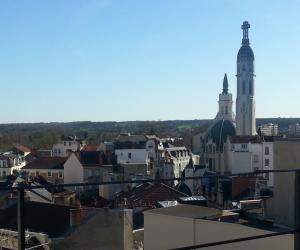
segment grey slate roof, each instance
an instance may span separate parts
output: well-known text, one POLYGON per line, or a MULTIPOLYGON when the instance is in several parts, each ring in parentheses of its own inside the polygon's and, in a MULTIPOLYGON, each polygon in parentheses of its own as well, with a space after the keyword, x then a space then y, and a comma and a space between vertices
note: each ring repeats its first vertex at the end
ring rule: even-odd
POLYGON ((66 157, 41 157, 43 158, 39 158, 29 163, 24 167, 22 169, 26 170, 27 169, 64 169, 64 165, 68 158, 66 157))

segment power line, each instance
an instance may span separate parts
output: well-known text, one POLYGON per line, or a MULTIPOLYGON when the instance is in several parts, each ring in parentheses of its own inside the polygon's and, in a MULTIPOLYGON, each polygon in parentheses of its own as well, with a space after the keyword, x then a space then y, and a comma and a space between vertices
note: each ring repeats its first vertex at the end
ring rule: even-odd
POLYGON ((136 183, 141 184, 149 182, 161 182, 176 181, 180 181, 197 179, 224 178, 229 177, 250 176, 254 176, 267 173, 285 173, 300 172, 300 169, 281 169, 279 170, 261 170, 253 172, 238 173, 232 174, 214 174, 203 176, 184 177, 174 178, 146 179, 138 180, 116 181, 87 182, 79 183, 67 183, 55 184, 39 185, 31 186, 30 183, 25 182, 23 183, 17 183, 19 184, 14 186, 8 187, 0 187, 0 190, 18 190, 22 189, 29 190, 34 189, 49 188, 78 187, 106 185, 123 184, 132 184, 136 183))
POLYGON ((298 230, 288 230, 288 231, 272 233, 254 236, 246 237, 235 239, 221 241, 215 242, 207 243, 191 246, 176 248, 170 250, 186 250, 203 248, 208 247, 223 245, 228 244, 241 242, 259 239, 284 235, 291 234, 298 232, 298 230))

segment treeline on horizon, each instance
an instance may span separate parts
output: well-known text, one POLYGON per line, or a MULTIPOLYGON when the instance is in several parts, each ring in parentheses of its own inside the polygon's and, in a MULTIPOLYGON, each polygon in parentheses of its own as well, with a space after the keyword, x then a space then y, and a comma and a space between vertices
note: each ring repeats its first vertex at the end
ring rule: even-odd
MULTIPOLYGON (((22 144, 33 149, 51 149, 53 144, 58 142, 63 135, 75 135, 87 140, 90 143, 99 143, 105 141, 112 141, 118 134, 126 132, 133 134, 154 134, 160 137, 178 137, 183 138, 184 144, 188 147, 190 147, 192 142, 192 136, 205 131, 213 121, 208 119, 206 120, 180 120, 158 121, 136 121, 114 122, 95 122, 85 121, 61 123, 56 122, 48 123, 26 123, 4 124, 0 124, 0 151, 2 152, 7 150, 16 144, 22 144)), ((280 131, 286 131, 290 124, 300 123, 300 118, 257 118, 257 126, 268 123, 278 124, 280 131)))

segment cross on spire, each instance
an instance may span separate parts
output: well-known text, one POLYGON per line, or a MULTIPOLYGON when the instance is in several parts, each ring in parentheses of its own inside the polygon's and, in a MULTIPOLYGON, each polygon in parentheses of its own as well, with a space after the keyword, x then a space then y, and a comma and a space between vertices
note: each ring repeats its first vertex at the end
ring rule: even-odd
POLYGON ((243 34, 242 45, 249 45, 248 29, 250 28, 250 24, 246 21, 244 21, 242 26, 241 27, 242 31, 243 29, 243 34))

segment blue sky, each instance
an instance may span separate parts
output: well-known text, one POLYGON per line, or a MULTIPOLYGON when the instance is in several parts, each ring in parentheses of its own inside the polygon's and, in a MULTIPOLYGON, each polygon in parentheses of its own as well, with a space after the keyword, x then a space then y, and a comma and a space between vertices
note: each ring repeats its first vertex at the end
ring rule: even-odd
POLYGON ((299 0, 253 0, 249 1, 231 0, 100 0, 53 0, 49 1, 31 0, 26 1, 4 0, 0 2, 0 52, 1 114, 0 123, 19 122, 79 121, 84 120, 100 121, 190 119, 214 118, 216 114, 218 95, 222 88, 222 81, 225 71, 228 76, 230 90, 236 98, 236 83, 235 74, 236 55, 241 44, 242 32, 240 28, 242 21, 247 20, 252 24, 249 33, 251 45, 256 56, 256 105, 257 117, 300 117, 300 100, 299 96, 300 76, 300 18, 299 14, 300 4, 299 0))

